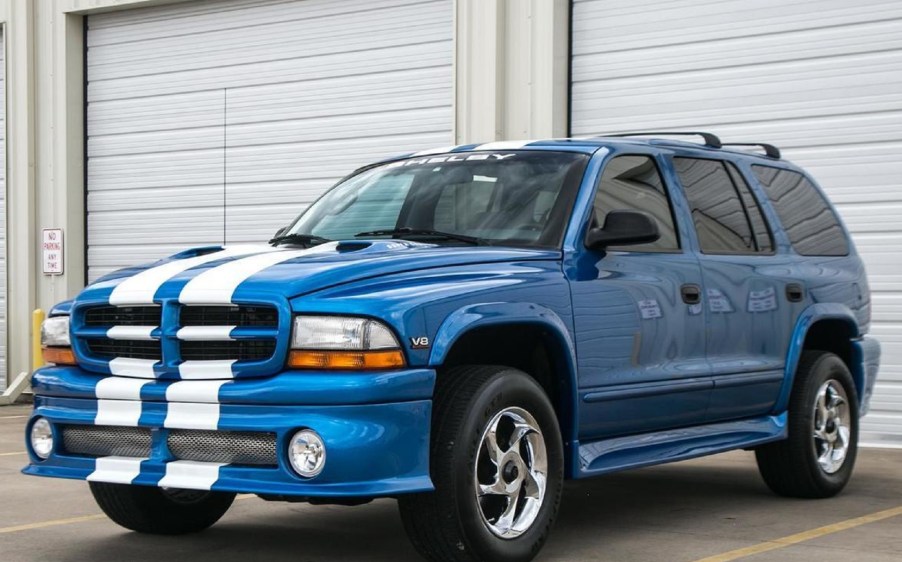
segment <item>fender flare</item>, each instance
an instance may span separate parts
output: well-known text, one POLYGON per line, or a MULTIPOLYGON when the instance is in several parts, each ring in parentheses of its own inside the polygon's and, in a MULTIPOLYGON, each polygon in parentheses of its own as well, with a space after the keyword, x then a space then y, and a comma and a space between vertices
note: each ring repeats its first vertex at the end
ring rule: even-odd
POLYGON ((492 302, 469 305, 456 310, 447 316, 435 334, 428 364, 432 367, 441 366, 452 347, 460 337, 474 329, 505 324, 534 324, 544 327, 557 341, 564 351, 562 359, 566 370, 568 396, 561 396, 561 428, 565 443, 575 443, 578 425, 578 385, 576 365, 576 350, 567 325, 554 310, 541 305, 527 302, 492 302))
MULTIPOLYGON (((845 322, 852 329, 853 337, 857 338, 861 336, 859 325, 853 312, 845 305, 834 303, 816 303, 806 308, 799 316, 794 327, 787 352, 784 370, 784 381, 774 408, 774 413, 782 413, 787 409, 797 367, 803 350, 806 337, 811 326, 822 320, 839 320, 845 322)), ((856 386, 861 389, 863 373, 860 366, 852 365, 850 369, 856 386)))

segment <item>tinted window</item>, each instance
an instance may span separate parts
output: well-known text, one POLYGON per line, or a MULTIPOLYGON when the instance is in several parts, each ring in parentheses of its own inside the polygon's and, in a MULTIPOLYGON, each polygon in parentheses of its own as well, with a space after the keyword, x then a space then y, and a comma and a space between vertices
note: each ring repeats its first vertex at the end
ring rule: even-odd
MULTIPOLYGON (((467 152, 409 158, 371 167, 341 182, 311 206, 296 220, 288 233, 309 234, 334 240, 358 239, 363 232, 398 229, 435 230, 483 239, 490 244, 502 245, 555 247, 560 244, 588 157, 581 154, 544 151, 467 152)), ((462 244, 459 240, 420 233, 402 233, 379 235, 362 235, 367 238, 393 236, 444 244, 462 244)))
POLYGON ((745 209, 723 162, 714 160, 687 158, 674 158, 674 165, 690 206, 692 216, 702 252, 709 253, 748 253, 756 251, 756 245, 745 209))
POLYGON ((758 180, 764 187, 795 250, 802 255, 821 255, 828 256, 847 255, 850 247, 837 217, 825 199, 806 177, 796 172, 767 166, 754 165, 753 170, 758 180))
POLYGON ((773 241, 766 220, 763 216, 758 202, 752 194, 748 185, 737 168, 731 163, 727 163, 727 167, 735 186, 739 192, 750 222, 757 246, 759 252, 768 253, 773 252, 773 241))
POLYGON ((603 226, 608 212, 615 210, 636 210, 646 212, 656 220, 661 237, 656 242, 622 248, 628 251, 670 251, 679 249, 679 244, 674 225, 672 210, 659 172, 652 158, 645 156, 619 156, 611 160, 606 166, 601 179, 594 203, 595 214, 593 226, 603 226))

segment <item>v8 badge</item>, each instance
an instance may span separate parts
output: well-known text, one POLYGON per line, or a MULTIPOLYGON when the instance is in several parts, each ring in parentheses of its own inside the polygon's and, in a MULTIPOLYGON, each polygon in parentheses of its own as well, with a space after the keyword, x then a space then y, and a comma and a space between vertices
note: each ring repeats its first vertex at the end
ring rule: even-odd
POLYGON ((430 344, 428 337, 424 336, 418 337, 411 337, 410 339, 411 347, 414 349, 419 349, 428 348, 430 344))

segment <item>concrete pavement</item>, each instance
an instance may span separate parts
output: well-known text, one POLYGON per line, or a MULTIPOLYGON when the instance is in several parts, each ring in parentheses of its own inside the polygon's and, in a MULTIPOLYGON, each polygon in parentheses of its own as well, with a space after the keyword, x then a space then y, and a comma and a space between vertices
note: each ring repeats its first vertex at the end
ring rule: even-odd
MULTIPOLYGON (((737 559, 835 562, 898 561, 902 556, 902 450, 863 449, 860 453, 855 475, 844 493, 833 499, 812 501, 783 499, 770 493, 758 476, 752 452, 738 452, 566 484, 560 517, 540 560, 693 561, 713 557, 711 561, 737 559), (857 519, 877 513, 872 519, 857 519)), ((187 561, 196 562, 359 560, 378 561, 417 560, 413 549, 409 547, 393 500, 381 500, 359 507, 320 506, 267 502, 251 496, 241 497, 217 525, 201 534, 178 537, 143 536, 123 530, 101 515, 84 482, 26 477, 18 472, 25 463, 23 428, 30 408, 25 406, 0 407, 0 558, 3 562, 50 561, 187 561)))

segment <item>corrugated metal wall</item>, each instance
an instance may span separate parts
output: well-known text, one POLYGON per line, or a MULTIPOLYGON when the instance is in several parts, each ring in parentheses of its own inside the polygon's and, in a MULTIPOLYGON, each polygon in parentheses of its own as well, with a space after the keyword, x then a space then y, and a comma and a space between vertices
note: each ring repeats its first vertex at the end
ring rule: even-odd
POLYGON ((5 389, 7 385, 7 278, 6 255, 6 199, 7 195, 6 174, 6 117, 5 113, 6 101, 5 88, 6 84, 5 57, 5 39, 1 25, 0 28, 0 389, 5 389))
POLYGON ((784 149, 785 157, 809 169, 837 205, 867 265, 874 299, 873 332, 883 343, 883 363, 870 414, 863 420, 863 442, 902 445, 902 222, 902 27, 902 3, 892 0, 864 0, 854 3, 838 0, 687 0, 682 2, 577 0, 573 2, 572 133, 577 136, 617 131, 666 128, 711 130, 726 139, 773 142, 784 149))
POLYGON ((411 149, 452 144, 452 0, 214 0, 90 15, 87 36, 88 123, 88 265, 91 279, 122 266, 143 262, 198 244, 265 241, 342 175, 375 158, 411 149))

